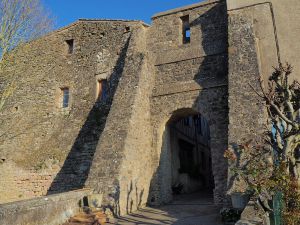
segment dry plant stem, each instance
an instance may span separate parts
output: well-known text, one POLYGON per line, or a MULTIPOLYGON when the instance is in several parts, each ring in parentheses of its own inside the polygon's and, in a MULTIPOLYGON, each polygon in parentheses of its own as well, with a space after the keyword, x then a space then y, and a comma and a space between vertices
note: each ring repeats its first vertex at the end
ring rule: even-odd
POLYGON ((250 85, 257 95, 262 99, 266 106, 269 117, 273 125, 275 132, 273 139, 271 142, 279 154, 280 159, 284 161, 289 166, 286 171, 290 172, 293 177, 299 181, 299 176, 300 172, 297 168, 297 160, 295 157, 295 151, 300 145, 300 131, 299 116, 300 88, 299 82, 295 81, 290 86, 289 80, 289 76, 292 72, 292 68, 288 63, 284 66, 280 64, 271 77, 268 84, 268 90, 265 86, 265 82, 260 78, 259 80, 260 92, 256 90, 252 85, 250 85))

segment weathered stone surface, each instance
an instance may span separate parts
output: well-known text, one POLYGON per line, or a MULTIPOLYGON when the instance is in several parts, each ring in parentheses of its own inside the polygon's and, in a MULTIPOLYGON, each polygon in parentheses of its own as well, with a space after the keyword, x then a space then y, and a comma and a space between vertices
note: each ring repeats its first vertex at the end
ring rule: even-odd
POLYGON ((243 13, 231 13, 229 19, 229 80, 228 78, 229 86, 228 90, 229 94, 229 144, 234 143, 242 143, 242 142, 250 139, 257 134, 258 129, 263 129, 263 125, 265 121, 263 110, 263 105, 259 104, 258 97, 255 92, 251 89, 250 84, 258 90, 259 90, 259 84, 258 80, 260 75, 259 72, 258 61, 256 49, 255 37, 253 29, 253 21, 247 11, 243 13), (240 132, 242 128, 244 132, 240 132))
POLYGON ((268 215, 260 205, 255 202, 251 201, 250 201, 242 213, 241 218, 241 219, 237 224, 237 225, 250 224, 258 224, 262 225, 265 224, 263 218, 267 216, 268 218, 268 215))
POLYGON ((219 173, 227 167, 223 157, 223 153, 227 145, 227 126, 228 122, 227 99, 227 25, 226 6, 223 2, 212 1, 208 4, 200 4, 199 7, 192 7, 184 11, 178 10, 163 14, 160 14, 153 17, 153 24, 150 28, 148 44, 153 53, 156 62, 155 85, 151 107, 152 123, 154 131, 153 144, 154 148, 153 157, 153 162, 154 174, 151 183, 151 190, 148 198, 151 204, 159 204, 169 202, 172 198, 172 193, 170 189, 171 176, 170 163, 169 159, 170 155, 169 148, 166 144, 168 137, 168 129, 165 128, 171 117, 178 116, 178 111, 186 109, 184 113, 180 113, 180 116, 185 116, 199 112, 207 119, 210 126, 210 131, 212 135, 211 142, 213 171, 216 185, 215 190, 215 203, 223 203, 226 186, 226 173, 219 173), (189 15, 191 26, 191 44, 182 44, 180 32, 181 27, 180 16, 189 15))
MULTIPOLYGON (((267 3, 251 5, 258 2, 249 0, 241 9, 231 4, 229 12, 225 0, 209 1, 169 11, 155 15, 151 27, 138 21, 102 20, 81 20, 71 25, 25 45, 17 49, 10 66, 0 74, 0 87, 3 87, 5 73, 16 74, 17 88, 13 96, 9 98, 1 115, 0 152, 0 203, 89 187, 97 194, 103 194, 103 203, 113 205, 116 213, 125 214, 144 206, 147 202, 154 205, 168 202, 172 199, 170 149, 168 145, 168 124, 177 118, 201 113, 206 119, 210 127, 211 139, 212 168, 215 182, 214 197, 215 204, 226 204, 227 178, 228 166, 223 154, 230 144, 238 143, 256 136, 265 123, 265 114, 263 106, 257 102, 257 98, 248 83, 258 88, 257 80, 262 73, 269 73, 281 52, 290 60, 298 57, 285 50, 287 37, 282 32, 291 30, 282 27, 284 13, 274 0, 274 9, 267 3), (181 16, 189 16, 191 34, 190 43, 183 44, 181 16), (97 98, 97 86, 100 79, 107 79, 108 86, 105 100, 97 98), (70 89, 70 102, 69 107, 62 109, 61 87, 70 89), (74 52, 69 55, 66 40, 74 39, 74 52), (276 34, 274 25, 278 24, 283 29, 276 34)), ((299 1, 289 0, 295 7, 290 14, 298 18, 299 1)), ((294 40, 299 31, 291 31, 294 40)))
POLYGON ((244 10, 248 8, 259 8, 259 12, 252 17, 257 25, 257 29, 264 31, 259 35, 257 35, 260 43, 259 44, 261 49, 259 51, 261 55, 262 67, 268 76, 272 70, 272 66, 277 66, 277 57, 280 56, 282 63, 288 62, 294 66, 294 71, 293 78, 299 78, 300 68, 298 59, 300 50, 299 39, 300 4, 299 0, 284 0, 285 4, 282 4, 282 0, 227 0, 227 3, 229 12, 243 13, 244 10))
MULTIPOLYGON (((123 214, 136 209, 140 206, 146 204, 147 198, 147 194, 151 177, 151 141, 152 131, 150 121, 150 98, 154 83, 153 70, 151 64, 147 64, 151 59, 144 52, 145 44, 141 41, 145 39, 145 30, 132 34, 128 49, 128 56, 125 61, 122 77, 121 79, 107 119, 105 128, 95 154, 92 167, 87 182, 88 186, 95 189, 96 192, 104 192, 106 195, 106 203, 111 204, 120 209, 123 214)), ((120 213, 117 209, 116 213, 120 213)))
MULTIPOLYGON (((7 124, 12 124, 13 118, 8 110, 16 104, 25 103, 18 111, 20 124, 24 123, 23 129, 30 119, 41 120, 35 127, 28 129, 30 133, 9 141, 5 140, 2 151, 4 156, 9 156, 6 165, 14 162, 16 166, 28 170, 35 168, 37 174, 52 168, 52 164, 44 166, 44 162, 51 159, 57 163, 56 171, 51 171, 53 175, 46 178, 48 183, 37 196, 45 193, 48 187, 48 194, 76 189, 85 186, 92 187, 97 193, 104 193, 104 202, 120 209, 120 213, 127 213, 145 204, 149 198, 149 192, 159 191, 161 196, 154 196, 157 205, 170 199, 171 192, 166 182, 158 191, 154 187, 171 174, 159 173, 165 166, 163 160, 165 152, 161 151, 157 141, 164 136, 157 131, 169 120, 173 113, 182 108, 190 108, 189 113, 201 112, 209 121, 212 135, 213 169, 216 183, 215 196, 216 203, 221 203, 226 189, 226 162, 222 156, 227 144, 227 125, 228 121, 227 98, 227 35, 226 6, 223 2, 213 1, 208 4, 204 4, 153 18, 153 25, 149 28, 139 22, 113 21, 80 21, 60 31, 54 33, 31 44, 23 66, 18 65, 15 70, 19 73, 29 74, 24 67, 40 54, 39 50, 45 45, 44 54, 40 55, 30 74, 19 80, 24 83, 7 106, 7 124), (95 102, 96 82, 99 77, 108 79, 109 89, 107 102, 95 102), (180 16, 190 14, 192 39, 190 44, 182 44, 180 16), (70 87, 70 108, 62 110, 58 107, 60 87, 70 87), (74 54, 66 55, 64 41, 74 39, 75 45, 74 54), (193 82, 195 88, 184 90, 180 82, 193 82), (167 93, 164 85, 177 86, 177 90, 167 93), (154 87, 162 89, 159 96, 155 96, 154 87), (9 148, 20 149, 13 154, 8 153, 9 148), (34 81, 36 85, 36 91, 31 91, 34 81), (44 81, 39 83, 38 76, 44 81), (39 96, 41 102, 35 101, 39 96)), ((16 181, 4 179, 3 191, 16 181)), ((19 127, 12 132, 18 132, 19 127)))
POLYGON ((79 204, 80 200, 89 193, 92 191, 88 190, 81 190, 67 193, 59 194, 45 197, 41 197, 30 200, 22 201, 0 205, 0 224, 3 225, 21 224, 32 225, 40 225, 44 224, 51 225, 56 225, 64 223, 69 218, 74 215, 78 213, 80 209, 79 204))
POLYGON ((242 220, 238 221, 235 225, 261 225, 263 224, 259 222, 255 222, 247 220, 242 220))
POLYGON ((13 97, 9 99, 0 117, 5 122, 1 128, 5 133, 1 140, 0 152, 1 156, 6 158, 5 162, 1 164, 1 172, 0 185, 1 195, 0 202, 10 201, 59 192, 77 189, 83 187, 89 171, 92 159, 109 111, 113 96, 118 85, 119 79, 122 73, 124 61, 126 57, 130 33, 126 31, 126 27, 134 28, 140 22, 112 21, 79 21, 72 25, 26 45, 15 56, 16 60, 11 67, 18 78, 18 85, 13 97), (109 79, 109 88, 106 101, 102 102, 96 100, 97 81, 99 77, 109 79), (70 106, 65 109, 60 108, 61 96, 60 88, 69 86, 70 92, 70 106), (74 39, 74 54, 67 54, 65 40, 74 39), (15 191, 10 191, 10 187, 14 187, 15 191), (40 178, 45 184, 39 182, 40 178))

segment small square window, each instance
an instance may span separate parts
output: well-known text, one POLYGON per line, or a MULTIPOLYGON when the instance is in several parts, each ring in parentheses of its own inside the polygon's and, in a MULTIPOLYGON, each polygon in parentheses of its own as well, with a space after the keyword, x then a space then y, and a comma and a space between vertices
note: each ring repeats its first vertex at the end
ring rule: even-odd
POLYGON ((66 40, 66 43, 68 47, 68 54, 72 54, 74 51, 74 39, 69 39, 71 40, 66 40))
POLYGON ((126 26, 124 31, 125 33, 130 32, 130 27, 128 26, 126 26))
POLYGON ((185 44, 190 43, 191 37, 190 28, 189 15, 181 17, 182 27, 182 40, 183 44, 185 44))
POLYGON ((106 79, 102 79, 97 81, 97 100, 103 101, 107 101, 106 100, 108 96, 108 86, 107 81, 106 79))
POLYGON ((185 42, 188 43, 190 42, 190 28, 186 28, 188 29, 185 29, 185 42))
POLYGON ((69 107, 69 88, 63 88, 61 89, 62 97, 61 106, 62 108, 66 108, 69 107))

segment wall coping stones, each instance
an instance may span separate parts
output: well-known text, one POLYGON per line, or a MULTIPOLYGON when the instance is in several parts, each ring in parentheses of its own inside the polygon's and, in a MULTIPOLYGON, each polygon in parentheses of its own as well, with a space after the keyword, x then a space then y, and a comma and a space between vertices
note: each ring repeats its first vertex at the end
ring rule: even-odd
MULTIPOLYGON (((143 21, 139 20, 134 20, 110 19, 87 19, 81 18, 76 21, 59 29, 52 31, 37 39, 37 40, 62 32, 71 28, 72 27, 77 25, 81 23, 93 23, 110 22, 118 22, 126 24, 140 24, 146 27, 150 27, 150 25, 149 25, 143 21)), ((34 39, 33 41, 35 41, 34 39)))
POLYGON ((270 0, 227 0, 227 9, 228 11, 242 8, 255 5, 260 4, 266 3, 270 3, 270 0))
POLYGON ((24 200, 10 203, 0 204, 0 224, 3 225, 19 224, 34 225, 39 225, 43 224, 52 225, 56 225, 64 223, 69 218, 75 214, 79 212, 79 201, 85 196, 93 192, 89 189, 79 189, 81 190, 72 191, 64 193, 57 194, 40 197, 28 200, 24 200))
POLYGON ((156 57, 155 62, 155 66, 157 66, 165 64, 175 63, 188 60, 199 58, 203 58, 207 56, 214 56, 224 54, 227 52, 217 50, 213 50, 209 52, 204 53, 201 49, 197 48, 196 45, 191 45, 189 46, 176 49, 172 49, 168 51, 164 52, 162 52, 156 57))
POLYGON ((235 224, 236 225, 262 225, 269 224, 268 217, 269 219, 268 213, 266 213, 263 209, 257 202, 251 201, 250 201, 242 213, 241 218, 242 219, 235 224))
POLYGON ((205 89, 216 88, 220 87, 229 86, 226 84, 212 85, 210 86, 202 87, 196 82, 198 81, 192 80, 194 81, 189 81, 179 82, 162 85, 156 86, 153 90, 152 97, 157 97, 174 94, 185 92, 196 91, 205 89))
POLYGON ((224 1, 222 0, 206 0, 206 1, 198 3, 193 4, 186 6, 181 7, 170 10, 169 10, 155 14, 152 16, 152 20, 153 20, 159 17, 166 16, 171 14, 175 14, 176 13, 185 11, 195 9, 193 8, 203 7, 212 4, 224 1))
POLYGON ((85 18, 81 18, 79 19, 78 20, 78 21, 89 22, 124 22, 128 23, 126 22, 133 23, 140 23, 145 26, 150 27, 150 25, 141 20, 134 20, 118 19, 97 19, 99 18, 93 19, 85 18))

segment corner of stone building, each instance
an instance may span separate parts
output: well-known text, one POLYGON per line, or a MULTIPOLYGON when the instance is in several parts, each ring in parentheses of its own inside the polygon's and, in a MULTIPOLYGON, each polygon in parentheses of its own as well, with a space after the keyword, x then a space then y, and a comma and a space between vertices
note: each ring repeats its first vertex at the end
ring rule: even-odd
MULTIPOLYGON (((229 96, 229 135, 228 143, 229 147, 243 143, 252 139, 257 139, 264 131, 264 129, 267 125, 267 113, 266 108, 252 88, 253 86, 257 92, 261 91, 259 81, 261 78, 267 82, 272 72, 274 66, 277 66, 280 61, 278 43, 278 35, 275 28, 274 13, 271 3, 264 0, 248 0, 244 1, 238 0, 227 0, 228 8, 228 45, 229 84, 228 88, 229 96)), ((237 185, 235 182, 236 178, 230 173, 228 173, 228 185, 230 190, 237 185)))
POLYGON ((151 171, 145 171, 145 167, 149 168, 150 159, 151 139, 152 133, 150 121, 150 98, 153 87, 153 70, 151 61, 151 57, 147 52, 145 40, 147 28, 141 24, 137 24, 135 28, 132 32, 124 66, 124 70, 120 80, 102 136, 97 148, 86 186, 92 188, 99 193, 104 192, 105 203, 113 206, 116 214, 123 215, 135 210, 146 204, 149 185, 151 175, 151 171))

